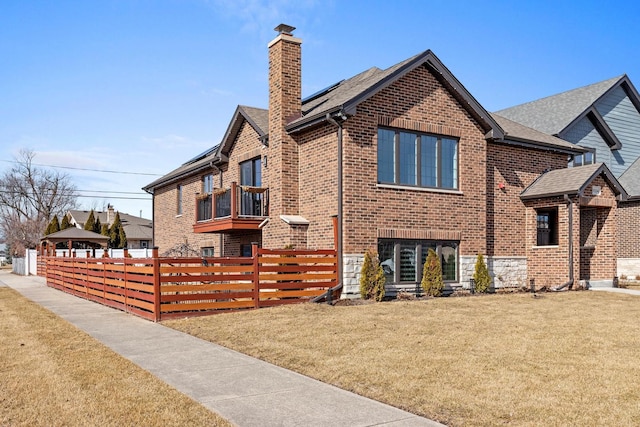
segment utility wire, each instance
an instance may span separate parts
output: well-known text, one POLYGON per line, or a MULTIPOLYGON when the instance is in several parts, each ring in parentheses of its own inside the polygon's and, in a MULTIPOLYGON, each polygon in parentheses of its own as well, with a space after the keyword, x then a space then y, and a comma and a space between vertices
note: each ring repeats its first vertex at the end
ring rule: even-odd
MULTIPOLYGON (((135 172, 122 171, 104 170, 93 169, 73 167, 66 166, 46 165, 44 164, 30 163, 35 166, 48 167, 54 168, 75 170, 84 171, 105 173, 122 174, 136 175, 151 176, 162 176, 162 174, 135 172)), ((13 163, 21 163, 14 160, 1 160, 2 162, 13 163)))

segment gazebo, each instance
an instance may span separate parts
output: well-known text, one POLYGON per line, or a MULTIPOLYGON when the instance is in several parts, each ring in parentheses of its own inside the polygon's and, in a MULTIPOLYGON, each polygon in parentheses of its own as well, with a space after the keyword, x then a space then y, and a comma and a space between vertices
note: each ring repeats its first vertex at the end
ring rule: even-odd
POLYGON ((71 227, 45 236, 41 240, 41 246, 45 243, 52 244, 54 248, 57 243, 66 243, 69 250, 69 255, 70 257, 74 242, 86 244, 90 248, 94 249, 106 246, 109 239, 109 237, 90 231, 75 227, 71 227))

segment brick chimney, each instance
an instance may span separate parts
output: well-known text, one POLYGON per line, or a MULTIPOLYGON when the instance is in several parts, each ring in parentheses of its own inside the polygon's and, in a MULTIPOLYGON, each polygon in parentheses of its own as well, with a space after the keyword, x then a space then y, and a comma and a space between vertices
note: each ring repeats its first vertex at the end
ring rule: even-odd
POLYGON ((301 116, 301 40, 293 36, 294 27, 282 24, 274 28, 279 34, 268 44, 269 56, 269 129, 268 168, 263 174, 269 187, 270 209, 271 222, 264 231, 263 238, 279 241, 277 247, 288 243, 291 231, 288 225, 279 219, 279 215, 295 215, 299 214, 298 167, 298 146, 294 138, 286 132, 285 126, 293 120, 301 116))

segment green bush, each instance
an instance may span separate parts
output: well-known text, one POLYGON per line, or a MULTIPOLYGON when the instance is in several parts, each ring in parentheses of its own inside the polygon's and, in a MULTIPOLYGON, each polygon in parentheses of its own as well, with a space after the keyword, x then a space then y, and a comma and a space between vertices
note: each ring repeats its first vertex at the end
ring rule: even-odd
POLYGON ((436 297, 441 296, 444 288, 442 269, 439 257, 433 249, 429 249, 423 270, 423 275, 421 285, 426 295, 436 297))
POLYGON ((94 210, 92 209, 84 225, 84 230, 91 231, 95 230, 94 229, 95 223, 95 219, 94 210))
POLYGON ((113 222, 108 230, 109 242, 109 247, 114 248, 125 248, 127 244, 127 240, 123 225, 119 216, 119 212, 117 212, 113 222))
POLYGON ((487 266, 485 262, 482 254, 478 254, 477 259, 475 265, 475 270, 473 276, 475 283, 475 292, 482 293, 486 293, 489 289, 491 281, 487 266))
POLYGON ((60 226, 60 230, 64 230, 73 227, 73 224, 70 223, 69 216, 66 214, 65 213, 62 217, 61 223, 60 226))
POLYGON ((60 224, 57 216, 55 214, 49 223, 44 233, 46 235, 52 234, 56 232, 60 231, 60 224))
POLYGON ((376 301, 382 301, 385 295, 385 284, 386 280, 382 266, 380 264, 377 252, 372 249, 365 251, 363 264, 361 269, 360 284, 360 294, 363 299, 373 299, 376 301))

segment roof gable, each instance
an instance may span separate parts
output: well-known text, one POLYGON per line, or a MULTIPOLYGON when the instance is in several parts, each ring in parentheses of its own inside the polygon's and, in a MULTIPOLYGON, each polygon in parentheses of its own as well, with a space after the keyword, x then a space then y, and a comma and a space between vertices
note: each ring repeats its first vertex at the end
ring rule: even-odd
POLYGON ((604 163, 583 166, 570 168, 552 170, 542 174, 535 181, 522 191, 520 196, 522 200, 567 195, 582 195, 587 186, 597 177, 602 175, 608 183, 616 195, 621 195, 623 199, 628 195, 622 186, 604 163))
POLYGON ((266 142, 268 135, 268 110, 241 105, 237 107, 235 112, 219 147, 218 154, 220 160, 225 161, 233 145, 242 127, 242 124, 246 122, 257 132, 261 140, 266 142))
POLYGON ((381 70, 374 67, 359 74, 329 87, 325 92, 306 100, 302 106, 303 116, 291 122, 287 127, 288 131, 294 133, 326 120, 327 116, 335 115, 343 118, 356 113, 358 105, 418 67, 424 66, 432 72, 440 83, 444 85, 468 112, 474 117, 487 133, 489 137, 501 138, 503 133, 500 127, 490 115, 431 51, 427 50, 422 53, 401 62, 385 70, 381 70))
POLYGON ((195 157, 167 174, 144 187, 143 190, 152 193, 156 187, 164 186, 205 170, 211 168, 211 165, 227 161, 227 155, 241 128, 243 123, 247 122, 258 134, 261 140, 266 143, 268 136, 268 110, 259 108, 239 105, 236 109, 223 138, 221 143, 207 150, 200 155, 195 157))
POLYGON ((588 113, 589 108, 611 90, 628 78, 624 75, 536 100, 497 111, 496 113, 506 118, 551 135, 559 135, 573 123, 588 113))

